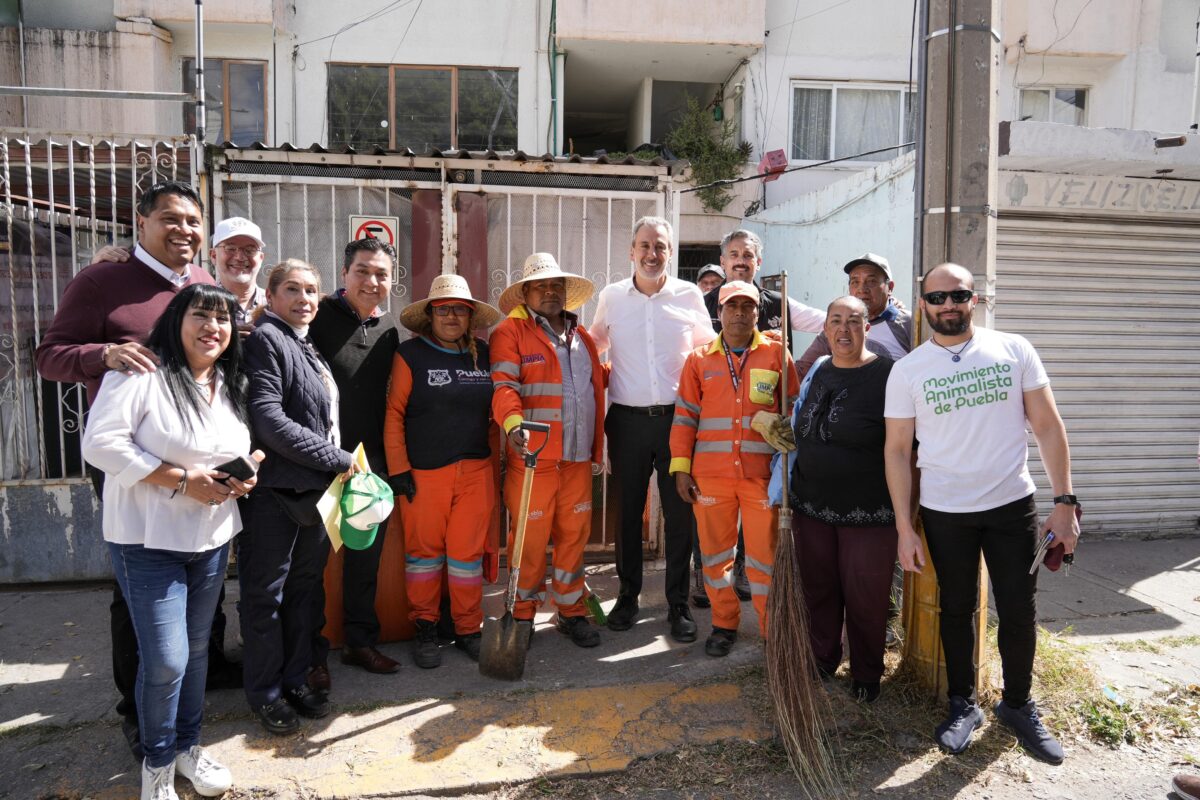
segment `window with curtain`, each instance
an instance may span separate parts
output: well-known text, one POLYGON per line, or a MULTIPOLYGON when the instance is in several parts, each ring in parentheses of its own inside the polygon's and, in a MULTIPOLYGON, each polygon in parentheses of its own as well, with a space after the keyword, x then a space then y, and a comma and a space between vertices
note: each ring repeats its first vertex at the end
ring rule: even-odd
MULTIPOLYGON (((266 141, 266 97, 267 61, 205 58, 204 65, 206 123, 206 139, 211 142, 229 142, 243 146, 266 141)), ((182 59, 182 91, 192 94, 195 90, 194 59, 182 59)), ((184 108, 184 130, 189 133, 195 129, 195 103, 185 103, 184 108)))
MULTIPOLYGON (((908 91, 907 85, 896 87, 817 84, 793 83, 790 158, 794 161, 819 161, 846 157, 912 141, 915 130, 915 93, 908 91)), ((860 161, 887 161, 912 148, 896 149, 855 158, 860 161)))
POLYGON ((1082 126, 1086 125, 1087 89, 1076 87, 1037 87, 1021 89, 1020 98, 1019 119, 1082 126))
POLYGON ((434 149, 507 150, 517 147, 518 70, 440 66, 328 64, 328 111, 329 147, 352 146, 356 148, 380 146, 423 153, 434 149))

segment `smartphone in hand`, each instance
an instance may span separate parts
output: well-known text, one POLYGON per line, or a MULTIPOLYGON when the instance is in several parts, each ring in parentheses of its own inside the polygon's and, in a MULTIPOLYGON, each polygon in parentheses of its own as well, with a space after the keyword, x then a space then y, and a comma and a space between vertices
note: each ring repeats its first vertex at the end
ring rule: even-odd
POLYGON ((214 470, 226 473, 232 478, 242 481, 246 481, 252 478, 256 475, 258 468, 258 461, 247 456, 239 456, 231 460, 222 464, 215 466, 214 470))

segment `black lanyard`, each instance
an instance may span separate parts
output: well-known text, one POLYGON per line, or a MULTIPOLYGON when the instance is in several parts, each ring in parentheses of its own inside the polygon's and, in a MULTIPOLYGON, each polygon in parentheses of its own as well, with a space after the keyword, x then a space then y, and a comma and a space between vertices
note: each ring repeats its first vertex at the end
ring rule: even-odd
POLYGON ((726 342, 722 341, 722 346, 724 350, 729 371, 735 394, 739 393, 740 389, 740 374, 744 369, 747 358, 745 350, 740 358, 739 366, 736 371, 733 363, 732 352, 726 342))

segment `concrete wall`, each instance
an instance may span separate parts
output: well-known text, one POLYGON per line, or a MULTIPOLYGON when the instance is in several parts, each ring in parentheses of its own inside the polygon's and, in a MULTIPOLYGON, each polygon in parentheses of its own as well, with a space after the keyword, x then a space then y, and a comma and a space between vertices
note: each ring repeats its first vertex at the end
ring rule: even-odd
MULTIPOLYGON (((764 240, 762 275, 774 275, 786 268, 789 278, 789 294, 800 302, 823 309, 831 300, 847 292, 847 278, 841 266, 868 251, 883 255, 890 261, 896 285, 893 293, 912 309, 913 194, 914 158, 911 154, 855 174, 815 192, 785 202, 743 220, 744 227, 754 230, 764 240)), ((797 335, 797 354, 811 341, 812 335, 797 335)))
POLYGON ((32 485, 0 486, 0 585, 111 578, 112 572, 105 543, 102 538, 100 508, 90 481, 75 481, 32 485))
POLYGON ((559 36, 568 39, 589 39, 634 42, 719 43, 762 46, 764 14, 769 0, 741 0, 734 9, 724 2, 692 2, 682 3, 677 0, 570 0, 557 5, 557 31, 559 36))
MULTIPOLYGON (((175 21, 189 23, 194 21, 196 10, 195 0, 111 0, 111 15, 120 18, 140 17, 163 21, 175 21)), ((271 24, 275 0, 204 0, 203 13, 206 22, 237 22, 243 24, 271 24)))
MULTIPOLYGON (((31 86, 159 91, 179 91, 180 82, 178 70, 172 68, 171 33, 151 24, 119 21, 114 31, 29 28, 25 29, 26 81, 31 86)), ((20 97, 0 98, 0 126, 62 131, 176 134, 182 130, 182 116, 178 104, 142 101, 122 101, 28 97, 28 119, 23 120, 20 97)), ((1 28, 0 33, 0 80, 9 85, 19 85, 19 47, 16 28, 1 28)))

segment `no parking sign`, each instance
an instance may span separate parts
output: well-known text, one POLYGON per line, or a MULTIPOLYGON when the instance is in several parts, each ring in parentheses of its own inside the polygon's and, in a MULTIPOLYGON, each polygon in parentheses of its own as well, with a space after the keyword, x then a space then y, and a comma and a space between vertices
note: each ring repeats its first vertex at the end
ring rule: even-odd
POLYGON ((396 242, 399 225, 399 218, 394 216, 379 216, 349 215, 350 242, 365 238, 374 238, 384 242, 394 247, 396 242))

